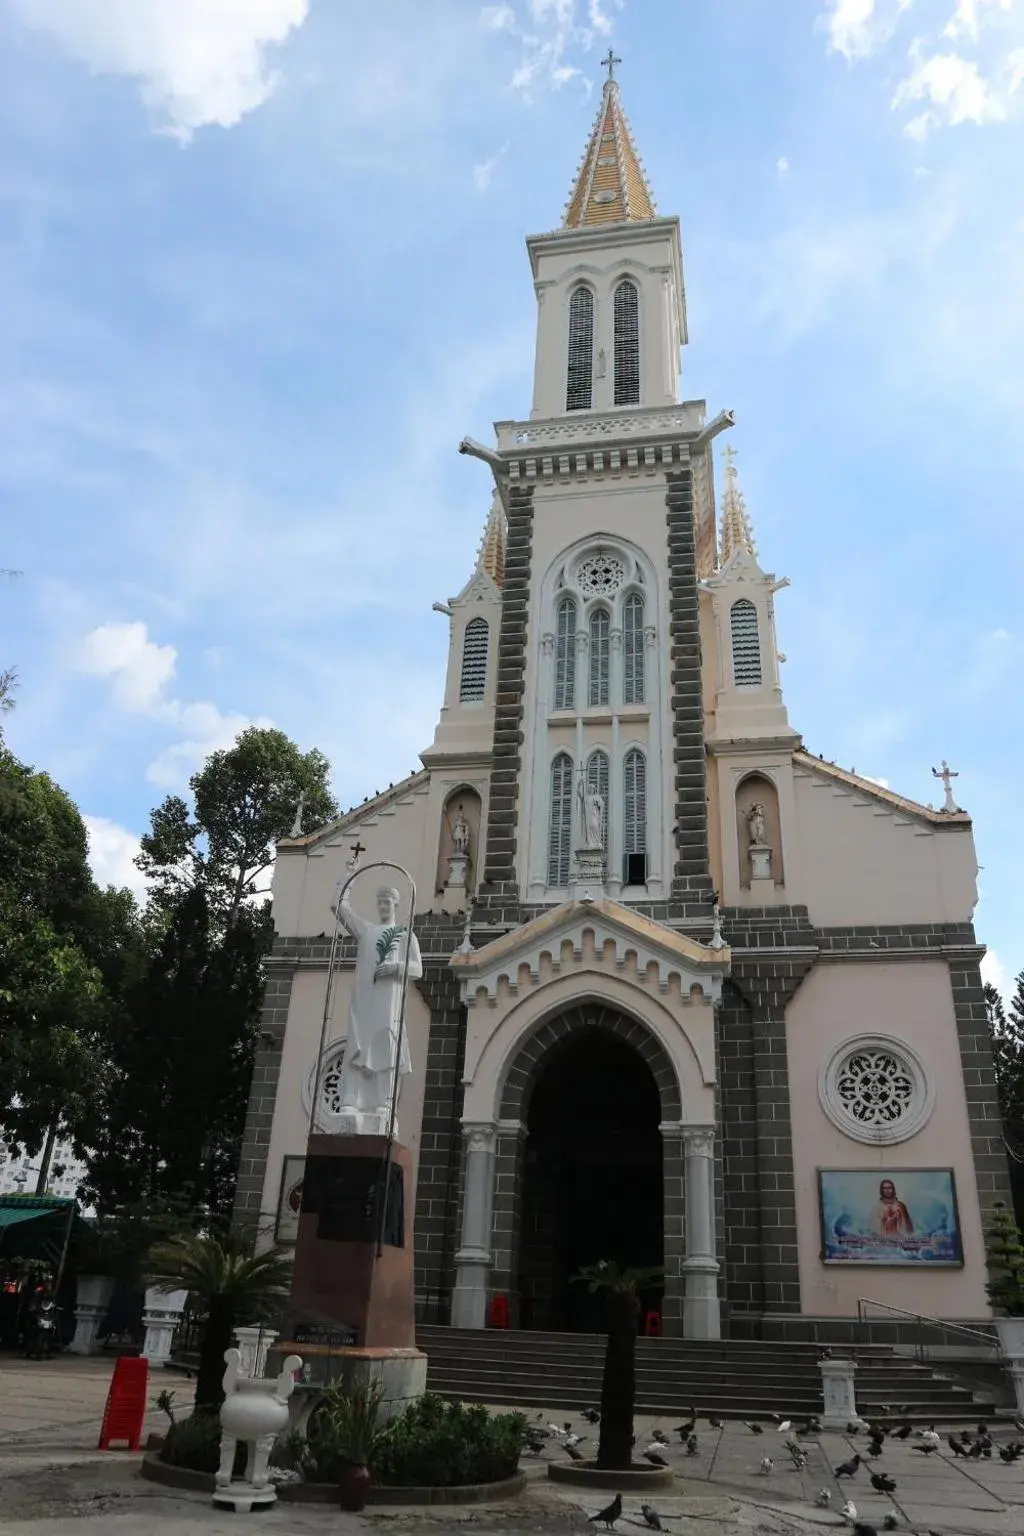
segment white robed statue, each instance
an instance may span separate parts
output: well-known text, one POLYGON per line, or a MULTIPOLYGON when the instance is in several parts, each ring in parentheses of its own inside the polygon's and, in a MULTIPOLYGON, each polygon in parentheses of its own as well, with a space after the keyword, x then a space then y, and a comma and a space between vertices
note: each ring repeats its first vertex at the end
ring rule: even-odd
POLYGON ((355 976, 349 1004, 347 1038, 345 1044, 338 1111, 346 1133, 387 1135, 396 1071, 400 1078, 412 1070, 407 1035, 403 1030, 399 1051, 399 1028, 403 974, 408 945, 408 980, 418 980, 424 972, 417 939, 398 920, 399 893, 391 886, 377 890, 378 923, 365 920, 351 907, 350 887, 339 897, 337 891, 331 905, 341 926, 356 939, 357 947, 355 976))

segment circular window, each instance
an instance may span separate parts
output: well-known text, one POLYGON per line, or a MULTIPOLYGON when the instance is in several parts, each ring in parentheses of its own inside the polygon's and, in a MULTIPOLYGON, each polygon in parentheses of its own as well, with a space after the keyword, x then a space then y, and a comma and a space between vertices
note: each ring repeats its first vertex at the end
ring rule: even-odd
MULTIPOLYGON (((325 1132, 333 1131, 342 1106, 342 1074, 345 1042, 333 1042, 326 1047, 321 1059, 319 1075, 319 1089, 315 1096, 317 1100, 315 1129, 325 1132)), ((316 1064, 310 1068, 302 1087, 302 1100, 307 1116, 310 1111, 317 1077, 316 1064)))
POLYGON ((625 582, 627 573, 624 562, 614 553, 599 552, 583 559, 576 570, 576 582, 581 593, 586 597, 608 596, 619 590, 625 582))
POLYGON ((842 1044, 824 1065, 819 1078, 819 1093, 823 1108, 836 1126, 852 1139, 875 1144, 896 1143, 910 1138, 925 1124, 933 1109, 934 1093, 919 1058, 904 1043, 886 1036, 864 1036, 842 1044))

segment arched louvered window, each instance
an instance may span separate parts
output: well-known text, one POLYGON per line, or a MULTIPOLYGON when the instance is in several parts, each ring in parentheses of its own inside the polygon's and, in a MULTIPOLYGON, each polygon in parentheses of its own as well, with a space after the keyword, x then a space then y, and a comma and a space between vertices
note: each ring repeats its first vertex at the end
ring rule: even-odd
POLYGON ((623 703, 644 703, 645 695, 644 612, 644 598, 638 593, 632 593, 626 598, 623 608, 623 703))
POLYGON ((609 704, 610 628, 610 616, 605 608, 597 608, 591 615, 589 630, 589 686, 588 699, 590 707, 609 704))
POLYGON ((619 405, 634 405, 640 402, 639 304, 637 287, 630 279, 623 279, 615 288, 614 299, 614 404, 619 405))
POLYGON ((754 603, 744 597, 732 604, 730 613, 734 684, 738 687, 761 685, 762 675, 757 612, 754 603))
POLYGON ((551 771, 551 785, 548 862, 548 885, 554 887, 568 886, 572 837, 573 791, 573 761, 567 753, 560 753, 554 760, 551 771))
POLYGON ((603 810, 601 831, 603 848, 607 857, 608 841, 608 810, 610 777, 608 755, 601 749, 592 752, 587 762, 586 775, 588 788, 596 791, 601 795, 603 802, 603 810))
POLYGON ((556 710, 573 708, 575 700, 576 632, 576 605, 572 598, 564 597, 558 606, 556 621, 554 706, 556 710))
POLYGON ((646 760, 644 755, 639 749, 633 748, 627 753, 624 762, 623 849, 626 861, 627 883, 643 883, 629 880, 630 857, 646 853, 646 823, 647 811, 646 760))
POLYGON ((460 702, 481 700, 485 693, 489 637, 489 627, 487 621, 481 617, 476 617, 467 624, 464 637, 460 683, 460 702))
POLYGON ((576 288, 570 297, 566 411, 589 410, 592 404, 593 345, 594 329, 594 300, 590 289, 581 286, 576 288))

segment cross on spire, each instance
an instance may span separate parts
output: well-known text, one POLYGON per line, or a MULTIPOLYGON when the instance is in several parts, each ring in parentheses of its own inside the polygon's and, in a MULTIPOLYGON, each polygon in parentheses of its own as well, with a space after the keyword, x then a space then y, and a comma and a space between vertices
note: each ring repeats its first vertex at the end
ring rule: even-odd
POLYGON ((608 70, 608 80, 614 79, 614 70, 616 65, 623 61, 620 57, 615 55, 610 46, 606 57, 600 61, 608 70))

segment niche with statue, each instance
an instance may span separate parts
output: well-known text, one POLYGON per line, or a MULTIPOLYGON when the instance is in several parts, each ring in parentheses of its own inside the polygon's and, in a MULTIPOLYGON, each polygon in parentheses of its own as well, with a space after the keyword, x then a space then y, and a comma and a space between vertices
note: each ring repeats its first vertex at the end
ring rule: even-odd
POLYGON ((445 910, 464 910, 474 885, 479 852, 482 815, 481 799, 477 791, 469 786, 459 786, 447 796, 442 810, 436 883, 436 890, 442 897, 445 910))
POLYGON ((744 889, 769 891, 784 883, 778 794, 772 781, 764 774, 751 774, 742 780, 736 791, 736 810, 740 884, 744 889))

